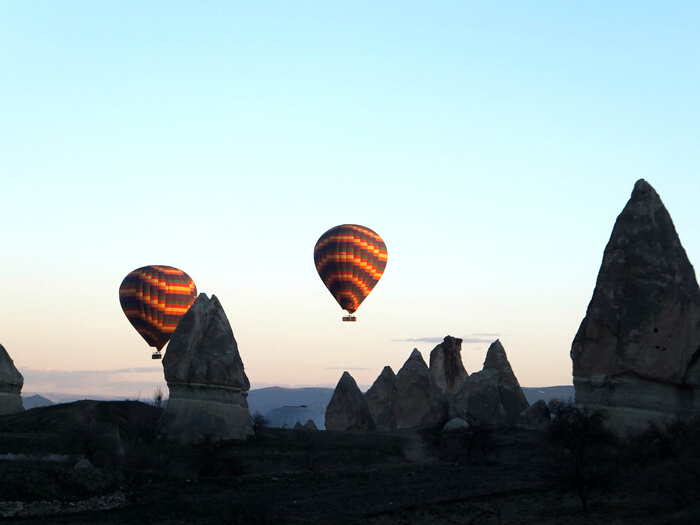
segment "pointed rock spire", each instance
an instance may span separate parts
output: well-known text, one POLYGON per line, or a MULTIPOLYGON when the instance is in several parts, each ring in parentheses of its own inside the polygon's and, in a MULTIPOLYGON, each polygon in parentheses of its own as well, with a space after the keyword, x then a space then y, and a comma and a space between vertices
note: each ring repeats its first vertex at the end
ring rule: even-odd
POLYGON ((247 402, 247 392, 250 386, 232 329, 221 304, 215 294, 210 298, 203 292, 181 319, 170 340, 162 363, 170 394, 166 410, 168 417, 167 434, 171 439, 184 443, 199 441, 204 435, 216 439, 243 439, 254 432, 247 402))
POLYGON ((435 381, 420 352, 415 348, 409 358, 397 373, 392 404, 397 429, 420 427, 427 428, 444 424, 447 420, 448 412, 447 400, 435 381))
POLYGON ((376 428, 369 408, 362 393, 353 377, 346 370, 342 375, 336 387, 326 410, 325 419, 326 430, 333 431, 371 431, 376 428))
POLYGON ((682 410, 700 411, 700 397, 694 394, 700 386, 700 292, 694 270, 682 246, 669 213, 654 188, 641 178, 635 185, 629 200, 617 219, 606 247, 594 291, 585 316, 573 341, 571 351, 576 400, 581 403, 672 413, 682 410))
POLYGON ((388 431, 396 429, 395 419, 393 414, 392 401, 393 393, 396 381, 396 376, 390 366, 385 366, 381 373, 370 388, 364 395, 366 401, 373 418, 378 431, 388 431))
POLYGON ((509 362, 504 348, 499 339, 489 346, 482 370, 471 375, 455 398, 455 413, 497 425, 514 425, 518 424, 521 412, 526 409, 529 405, 509 362))

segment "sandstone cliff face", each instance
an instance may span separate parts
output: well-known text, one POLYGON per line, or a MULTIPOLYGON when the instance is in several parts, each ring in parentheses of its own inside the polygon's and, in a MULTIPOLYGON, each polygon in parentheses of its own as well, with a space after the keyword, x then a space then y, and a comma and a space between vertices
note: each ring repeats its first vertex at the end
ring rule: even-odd
POLYGON ((3 346, 0 344, 0 415, 9 414, 24 411, 20 394, 23 384, 23 377, 15 366, 13 361, 3 346))
POLYGON ((326 410, 325 419, 326 430, 333 431, 371 431, 376 428, 368 406, 356 382, 349 373, 345 371, 336 387, 326 410))
POLYGON ((205 436, 215 439, 243 439, 253 433, 251 420, 247 402, 247 392, 250 387, 231 327, 219 300, 213 295, 210 300, 205 294, 200 294, 196 301, 182 318, 170 340, 163 361, 165 376, 170 392, 166 413, 169 423, 167 433, 170 438, 183 443, 201 440, 205 436))
POLYGON ((617 219, 605 251, 595 287, 587 312, 573 341, 571 351, 577 403, 605 406, 614 412, 613 417, 623 422, 644 421, 656 415, 700 412, 700 352, 700 292, 694 270, 686 255, 669 214, 655 190, 645 180, 638 180, 630 199, 617 219))

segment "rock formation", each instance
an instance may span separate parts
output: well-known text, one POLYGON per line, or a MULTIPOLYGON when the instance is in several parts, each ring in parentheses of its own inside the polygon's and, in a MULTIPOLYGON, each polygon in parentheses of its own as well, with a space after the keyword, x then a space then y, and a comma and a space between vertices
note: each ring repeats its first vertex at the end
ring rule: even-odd
POLYGON ((397 430, 417 427, 426 428, 441 426, 448 420, 448 404, 446 398, 433 377, 420 352, 416 348, 396 376, 392 405, 397 430))
POLYGON ((381 373, 370 388, 364 395, 366 401, 375 424, 376 431, 390 431, 396 429, 396 422, 393 414, 392 403, 393 394, 396 381, 396 376, 390 366, 385 366, 381 373))
POLYGON ((309 430, 318 430, 318 428, 315 423, 314 420, 310 419, 303 425, 302 424, 302 429, 309 430))
MULTIPOLYGON (((455 418, 484 421, 494 425, 518 426, 521 422, 521 413, 530 406, 509 363, 503 345, 497 339, 488 350, 482 371, 468 375, 461 360, 461 339, 448 336, 431 352, 430 369, 426 364, 420 352, 416 348, 396 375, 389 366, 384 367, 381 374, 363 397, 377 431, 388 431, 418 428, 434 428, 442 426, 450 419, 455 418)), ((351 385, 343 387, 351 394, 343 394, 340 399, 352 397, 353 402, 335 403, 332 412, 327 410, 326 421, 328 425, 329 413, 340 422, 335 425, 335 429, 340 430, 352 426, 347 421, 354 421, 359 390, 353 379, 351 385)), ((342 379, 333 396, 339 396, 342 379)), ((526 423, 532 425, 531 420, 537 415, 530 415, 526 423)))
POLYGON ((0 415, 9 414, 24 411, 20 394, 23 384, 23 377, 15 366, 13 361, 3 346, 0 344, 0 415))
POLYGON ((470 429, 470 426, 468 422, 461 418, 453 418, 444 426, 442 430, 447 432, 456 431, 465 431, 470 429))
POLYGON ((431 373, 441 391, 449 395, 456 394, 462 387, 469 376, 463 364, 461 352, 462 339, 452 337, 448 335, 444 339, 442 343, 436 346, 430 354, 429 367, 431 373))
POLYGON ((356 382, 346 370, 342 375, 336 387, 326 410, 325 421, 326 430, 333 431, 370 431, 375 429, 375 424, 366 401, 356 382))
POLYGON ((508 360, 505 350, 500 341, 496 340, 488 349, 485 361, 483 366, 483 370, 488 370, 492 369, 498 371, 498 388, 500 400, 507 414, 507 419, 510 424, 515 424, 521 412, 529 407, 529 403, 526 398, 508 360))
POLYGON ((694 270, 681 244, 670 216, 655 190, 645 180, 638 180, 630 199, 618 217, 607 245, 588 310, 572 343, 571 354, 577 403, 607 407, 615 425, 639 425, 650 419, 676 414, 700 414, 700 292, 694 270))
POLYGON ((486 357, 482 371, 474 373, 469 377, 460 391, 455 397, 455 413, 460 416, 464 415, 482 421, 486 421, 496 425, 517 425, 522 411, 526 409, 529 405, 507 358, 505 350, 498 339, 488 349, 486 357))
POLYGON ((267 427, 274 428, 295 428, 298 422, 301 426, 306 426, 309 422, 313 423, 315 429, 320 429, 325 430, 324 416, 318 412, 304 405, 292 406, 286 405, 271 410, 265 413, 264 417, 267 421, 267 427))
POLYGON ((213 294, 210 300, 205 294, 201 294, 180 321, 168 345, 163 361, 165 376, 170 393, 166 411, 167 433, 170 438, 183 443, 199 441, 205 437, 212 439, 244 439, 253 432, 247 401, 247 392, 250 386, 229 321, 218 299, 213 294))
POLYGON ((548 405, 544 400, 540 399, 523 411, 520 415, 520 420, 518 426, 524 428, 534 430, 544 430, 551 421, 550 411, 548 405))

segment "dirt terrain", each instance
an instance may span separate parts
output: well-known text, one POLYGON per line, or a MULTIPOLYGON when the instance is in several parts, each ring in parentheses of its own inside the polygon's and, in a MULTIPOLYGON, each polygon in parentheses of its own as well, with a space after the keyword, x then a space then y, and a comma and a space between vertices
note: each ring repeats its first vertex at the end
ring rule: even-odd
MULTIPOLYGON (((588 512, 583 513, 576 493, 564 493, 548 474, 538 432, 504 429, 493 433, 487 447, 470 451, 448 449, 437 433, 353 434, 303 430, 260 429, 255 437, 245 442, 207 442, 183 448, 157 439, 147 444, 138 439, 125 439, 123 464, 104 468, 73 468, 84 442, 78 441, 64 422, 74 425, 83 418, 70 411, 84 412, 86 406, 77 406, 42 412, 28 411, 22 417, 0 418, 0 510, 3 523, 50 524, 66 523, 237 524, 507 524, 700 523, 700 511, 692 506, 679 507, 665 497, 650 498, 626 482, 608 484, 591 492, 588 512)), ((129 406, 91 407, 126 426, 129 414, 120 410, 129 406)))

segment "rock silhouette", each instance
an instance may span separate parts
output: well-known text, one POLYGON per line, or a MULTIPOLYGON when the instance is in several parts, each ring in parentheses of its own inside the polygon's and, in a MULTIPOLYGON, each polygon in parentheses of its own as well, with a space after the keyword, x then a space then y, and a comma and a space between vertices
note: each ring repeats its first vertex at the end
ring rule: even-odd
POLYGON ((504 347, 497 339, 489 346, 482 370, 471 375, 455 398, 454 412, 460 417, 471 418, 497 425, 505 425, 514 426, 519 424, 521 413, 530 406, 509 363, 504 347))
MULTIPOLYGON (((509 363, 503 345, 497 340, 489 347, 482 371, 469 375, 465 369, 461 357, 461 339, 448 336, 431 353, 431 367, 427 366, 420 352, 415 348, 396 376, 388 365, 363 396, 377 430, 382 431, 442 427, 449 419, 460 418, 467 421, 479 420, 497 426, 518 426, 522 423, 531 426, 535 424, 536 415, 523 413, 530 406, 509 363)), ((342 411, 356 411, 355 404, 348 403, 344 409, 342 404, 334 405, 332 418, 354 418, 342 411)), ((354 398, 360 391, 352 389, 354 398)))
POLYGON ((333 431, 371 431, 375 429, 374 421, 363 395, 356 382, 346 370, 342 375, 336 387, 326 410, 325 421, 326 430, 333 431))
POLYGON ((252 424, 247 402, 247 393, 250 387, 232 330, 223 308, 214 294, 210 300, 203 292, 182 318, 172 336, 163 359, 164 371, 170 394, 166 410, 167 433, 170 438, 183 443, 198 441, 206 437, 210 439, 243 439, 253 433, 252 424))
POLYGON ((4 347, 0 344, 0 415, 9 414, 24 411, 21 396, 21 391, 24 379, 20 372, 16 368, 13 361, 4 347))
POLYGON ((696 414, 700 413, 700 321, 700 292, 694 270, 682 246, 670 216, 656 191, 644 179, 637 181, 629 200, 617 219, 605 250, 592 297, 585 316, 573 341, 570 353, 573 365, 573 376, 577 403, 607 407, 614 423, 621 425, 644 424, 648 419, 676 414, 696 414))
POLYGON ((448 404, 445 395, 438 385, 419 351, 415 348, 409 358, 398 372, 396 378, 392 401, 392 409, 394 416, 397 430, 412 428, 425 428, 445 425, 448 418, 448 404))
POLYGON ((392 401, 396 380, 396 376, 390 366, 385 366, 381 373, 370 388, 364 395, 366 401, 374 421, 376 430, 381 431, 390 431, 396 429, 396 423, 393 412, 392 401))
POLYGON ((429 367, 430 371, 438 386, 445 394, 452 395, 457 393, 461 388, 469 376, 463 364, 461 352, 462 339, 452 337, 448 335, 444 338, 443 342, 436 346, 430 354, 429 367))

